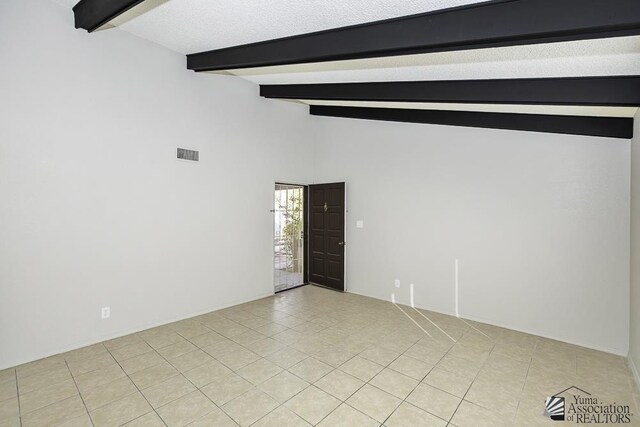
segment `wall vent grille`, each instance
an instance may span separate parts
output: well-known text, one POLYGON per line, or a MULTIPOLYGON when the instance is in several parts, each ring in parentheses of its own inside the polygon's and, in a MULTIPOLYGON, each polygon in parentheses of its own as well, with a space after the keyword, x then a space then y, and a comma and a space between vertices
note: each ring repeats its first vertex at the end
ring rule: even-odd
POLYGON ((199 151, 191 150, 183 148, 177 148, 177 158, 182 160, 195 161, 199 161, 199 151))

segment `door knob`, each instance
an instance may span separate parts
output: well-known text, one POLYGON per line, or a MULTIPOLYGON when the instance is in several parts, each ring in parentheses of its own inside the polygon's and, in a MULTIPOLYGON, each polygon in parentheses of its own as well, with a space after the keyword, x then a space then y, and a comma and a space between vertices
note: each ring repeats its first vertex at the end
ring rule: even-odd
POLYGON ((344 246, 345 244, 345 243, 343 240, 342 242, 338 242, 339 247, 340 246, 344 246))

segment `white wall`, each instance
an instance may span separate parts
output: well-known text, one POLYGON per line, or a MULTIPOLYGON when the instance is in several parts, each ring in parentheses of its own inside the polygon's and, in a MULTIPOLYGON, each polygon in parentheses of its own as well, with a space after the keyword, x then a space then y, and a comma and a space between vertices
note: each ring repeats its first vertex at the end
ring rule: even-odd
POLYGON ((353 292, 389 300, 395 279, 402 280, 398 298, 409 303, 409 284, 415 284, 415 306, 454 314, 455 259, 459 260, 459 307, 461 316, 624 355, 628 349, 629 313, 629 141, 521 132, 364 121, 318 117, 313 119, 318 144, 315 149, 316 182, 346 181, 348 210, 347 253, 348 260, 347 287, 353 292), (364 219, 364 229, 355 229, 355 220, 364 219))
POLYGON ((188 72, 183 56, 114 29, 93 34, 74 29, 72 11, 45 0, 10 0, 0 2, 0 183, 0 369, 101 340, 272 293, 272 205, 274 180, 310 182, 309 155, 312 147, 304 127, 309 121, 305 107, 266 101, 258 97, 258 86, 234 78, 188 72), (174 160, 177 145, 201 149, 201 162, 196 165, 174 160), (100 307, 111 306, 112 319, 100 321, 100 307))
POLYGON ((634 138, 631 144, 631 264, 630 321, 631 325, 630 336, 630 357, 639 387, 640 389, 640 275, 640 111, 635 117, 635 123, 634 138))

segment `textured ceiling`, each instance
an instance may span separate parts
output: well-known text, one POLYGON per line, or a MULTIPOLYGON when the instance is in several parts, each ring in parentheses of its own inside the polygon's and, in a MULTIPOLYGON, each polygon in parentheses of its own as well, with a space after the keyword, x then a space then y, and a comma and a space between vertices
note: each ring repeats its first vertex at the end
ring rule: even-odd
POLYGON ((153 41, 185 54, 333 28, 440 9, 459 5, 479 2, 479 0, 171 0, 146 14, 124 24, 121 28, 139 36, 153 41))
POLYGON ((251 69, 229 71, 259 84, 351 82, 405 80, 440 80, 543 77, 624 75, 640 75, 640 36, 632 37, 604 39, 474 50, 379 58, 251 69))
MULTIPOLYGON (((479 0, 146 0, 143 14, 131 13, 112 22, 123 30, 181 53, 186 54, 390 18, 480 2, 479 0)), ((640 75, 640 37, 631 37, 581 41, 416 55, 238 70, 229 72, 258 84, 317 83, 416 80, 437 80, 620 75, 640 75)), ((593 115, 609 115, 628 116, 631 110, 599 110, 593 115)), ((78 0, 53 0, 71 8, 78 0)), ((548 114, 563 114, 563 110, 548 108, 548 114)), ((510 111, 530 112, 513 106, 505 108, 510 111)), ((537 106, 533 112, 545 112, 537 106)))

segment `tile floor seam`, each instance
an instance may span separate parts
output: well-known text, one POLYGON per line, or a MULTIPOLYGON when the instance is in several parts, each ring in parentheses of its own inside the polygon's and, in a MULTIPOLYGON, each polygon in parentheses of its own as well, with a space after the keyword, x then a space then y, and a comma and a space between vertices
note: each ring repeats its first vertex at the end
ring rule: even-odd
MULTIPOLYGON (((165 421, 151 404, 138 386, 131 378, 128 373, 124 370, 120 364, 120 362, 116 360, 116 362, 125 375, 138 391, 138 392, 143 398, 147 403, 152 410, 156 414, 163 424, 168 427, 165 421)), ((134 420, 127 420, 123 425, 129 422, 134 420)), ((109 353, 113 358, 113 354, 107 349, 109 353)), ((132 393, 124 397, 130 396, 136 393, 132 393)), ((145 415, 149 413, 149 412, 142 414, 145 415)), ((122 398, 115 401, 116 402, 122 399, 122 398)), ((91 416, 89 415, 92 422, 93 423, 91 416)), ((109 402, 112 403, 114 402, 109 402)))
MULTIPOLYGON (((521 393, 524 393, 524 388, 526 387, 530 369, 531 369, 532 358, 529 358, 529 361, 524 381, 522 388, 521 393)), ((518 404, 517 402, 515 416, 517 418, 520 407, 520 405, 522 401, 521 399, 518 399, 518 404)))
MULTIPOLYGON (((198 391, 217 408, 224 412, 230 418, 239 425, 223 408, 215 403, 207 394, 202 391, 202 389, 215 381, 215 380, 203 385, 202 387, 199 387, 195 384, 183 373, 178 371, 180 373, 172 377, 181 376, 187 380, 198 391)), ((216 361, 224 366, 228 369, 230 369, 231 373, 238 375, 235 371, 225 365, 217 359, 215 357, 211 356, 216 361)), ((166 406, 182 398, 187 395, 184 395, 169 402, 167 402, 160 407, 166 406)), ((158 353, 160 357, 161 357, 175 369, 175 366, 166 358, 162 354, 158 353)), ((163 418, 159 415, 154 407, 149 403, 163 423, 167 425, 163 418)), ((203 418, 209 414, 214 411, 210 411, 203 415, 199 418, 203 418)), ((141 390, 140 392, 146 400, 146 395, 145 397, 141 390)), ((206 364, 207 363, 194 368, 195 369, 206 364)), ((226 374, 221 377, 226 376, 230 374, 226 374)), ((198 421, 197 419, 192 422, 198 421)), ((186 394, 193 393, 191 392, 186 394)), ((185 340, 189 340, 185 338, 185 340)))
POLYGON ((18 406, 18 415, 19 419, 20 427, 22 427, 23 422, 22 421, 22 412, 20 400, 20 393, 18 379, 17 373, 17 369, 14 368, 14 376, 16 384, 16 391, 17 395, 16 395, 18 406))
MULTIPOLYGON (((81 400, 86 411, 86 414, 89 418, 92 426, 96 427, 95 426, 89 414, 89 411, 83 396, 82 396, 76 382, 75 378, 71 372, 70 368, 69 367, 67 361, 65 357, 65 364, 69 372, 74 383, 74 386, 81 400)), ((58 402, 53 402, 56 403, 58 402)))
MULTIPOLYGON (((473 385, 477 379, 480 373, 485 366, 488 360, 488 356, 487 358, 483 363, 478 372, 474 377, 474 378, 464 394, 462 398, 451 417, 449 424, 451 424, 451 422, 455 416, 455 415, 464 401, 466 396, 473 385)), ((467 401, 468 402, 477 406, 482 407, 482 408, 490 411, 491 412, 496 412, 494 411, 476 403, 467 401)), ((491 350, 492 352, 494 347, 495 349, 495 341, 494 343, 491 350)), ((515 416, 514 414, 514 418, 515 420, 515 416)))
MULTIPOLYGON (((401 402, 394 410, 384 421, 382 424, 383 426, 388 420, 406 400, 423 382, 432 370, 436 367, 437 367, 438 363, 454 348, 456 341, 447 351, 433 366, 422 378, 422 379, 418 381, 418 383, 412 390, 401 402)), ((410 357, 412 356, 407 356, 404 354, 411 348, 410 346, 407 350, 398 356, 398 358, 404 355, 405 355, 405 357, 410 357)), ((424 411, 426 412, 437 417, 437 418, 442 419, 442 418, 428 411, 424 411)), ((450 419, 452 419, 455 414, 455 410, 453 414, 452 414, 450 419)), ((450 421, 445 420, 442 420, 448 423, 451 421, 449 420, 450 421)), ((412 403, 408 402, 406 403, 410 404, 412 403)), ((393 370, 393 368, 389 368, 391 369, 393 370)), ((419 408, 423 410, 425 409, 419 408)), ((397 371, 394 370, 396 373, 397 371)), ((411 405, 414 406, 416 405, 411 405)))

